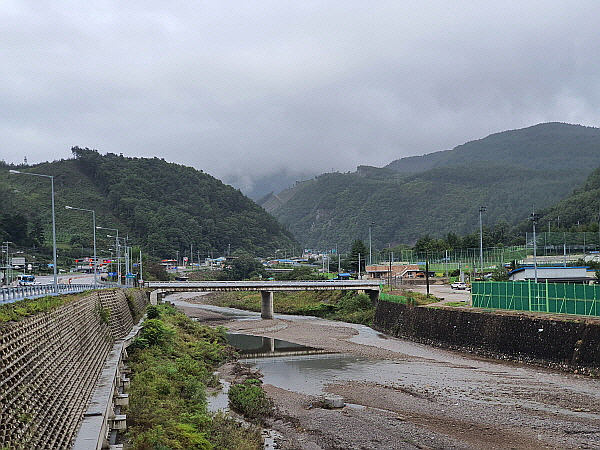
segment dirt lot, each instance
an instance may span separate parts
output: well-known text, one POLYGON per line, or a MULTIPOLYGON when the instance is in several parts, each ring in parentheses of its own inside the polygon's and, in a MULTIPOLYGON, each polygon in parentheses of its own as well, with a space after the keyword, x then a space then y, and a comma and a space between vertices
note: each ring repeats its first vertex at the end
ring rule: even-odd
POLYGON ((447 351, 393 338, 383 338, 365 327, 316 319, 276 318, 272 320, 231 321, 218 313, 205 311, 191 305, 183 308, 187 314, 207 323, 224 325, 234 332, 271 337, 329 350, 399 363, 395 381, 332 381, 325 388, 325 392, 341 395, 348 404, 361 405, 330 410, 320 407, 320 399, 266 384, 265 389, 274 401, 277 411, 269 426, 281 434, 278 449, 465 449, 600 449, 600 381, 522 364, 497 361, 447 351))

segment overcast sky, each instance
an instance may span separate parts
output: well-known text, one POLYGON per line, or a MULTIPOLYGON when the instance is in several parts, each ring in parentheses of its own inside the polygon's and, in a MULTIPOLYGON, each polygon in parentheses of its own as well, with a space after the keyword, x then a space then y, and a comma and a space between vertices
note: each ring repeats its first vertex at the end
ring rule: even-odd
POLYGON ((554 121, 596 126, 600 125, 600 1, 506 1, 301 0, 125 1, 57 1, 1 0, 0 5, 0 158, 12 164, 70 158, 72 145, 128 156, 156 157, 194 167, 226 180, 234 174, 255 176, 286 168, 303 172, 350 171, 362 164, 382 166, 398 158, 448 149, 495 132, 554 121))

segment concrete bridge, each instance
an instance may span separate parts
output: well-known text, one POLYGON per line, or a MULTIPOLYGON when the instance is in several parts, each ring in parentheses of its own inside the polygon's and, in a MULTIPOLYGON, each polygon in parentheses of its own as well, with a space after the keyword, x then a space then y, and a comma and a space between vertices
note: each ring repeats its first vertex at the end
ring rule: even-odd
POLYGON ((345 280, 311 281, 186 281, 164 282, 145 282, 144 287, 155 289, 151 294, 150 300, 152 304, 156 304, 158 294, 178 292, 190 292, 197 291, 201 292, 228 291, 260 291, 262 300, 261 309, 261 318, 266 319, 273 319, 273 294, 277 291, 300 291, 349 290, 364 291, 374 303, 379 299, 380 285, 378 281, 345 280))

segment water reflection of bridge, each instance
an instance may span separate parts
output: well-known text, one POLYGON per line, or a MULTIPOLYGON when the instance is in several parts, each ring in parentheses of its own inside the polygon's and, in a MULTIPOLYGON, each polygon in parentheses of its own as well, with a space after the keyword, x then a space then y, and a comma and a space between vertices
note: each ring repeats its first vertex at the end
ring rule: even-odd
POLYGON ((379 299, 380 285, 378 281, 348 280, 311 281, 186 281, 164 282, 145 282, 144 287, 155 289, 151 294, 151 303, 156 304, 159 294, 179 292, 252 291, 260 291, 262 300, 261 311, 261 316, 264 320, 273 318, 273 294, 277 291, 302 291, 347 290, 364 291, 374 302, 379 299))
POLYGON ((241 358, 247 359, 253 358, 277 357, 282 356, 295 356, 319 354, 328 354, 333 352, 277 339, 267 337, 233 333, 227 333, 228 344, 238 349, 241 358))

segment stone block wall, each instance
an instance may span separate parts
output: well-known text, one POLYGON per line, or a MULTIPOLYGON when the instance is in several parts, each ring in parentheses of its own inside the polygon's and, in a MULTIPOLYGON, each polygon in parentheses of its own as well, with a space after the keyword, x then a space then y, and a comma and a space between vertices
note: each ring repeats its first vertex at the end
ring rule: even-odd
POLYGON ((512 359, 536 360, 570 368, 582 368, 600 372, 600 321, 566 316, 559 318, 555 316, 535 316, 510 312, 489 312, 456 308, 439 308, 413 307, 386 301, 379 301, 374 320, 374 328, 392 335, 418 341, 438 344, 446 347, 465 349, 489 356, 508 357, 512 359))
POLYGON ((18 322, 0 324, 0 448, 21 449, 69 449, 106 358, 113 345, 114 340, 127 336, 133 325, 132 308, 143 312, 146 302, 146 294, 142 291, 113 289, 90 292, 52 311, 35 315, 18 322))

